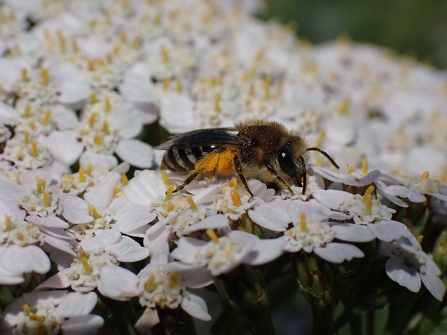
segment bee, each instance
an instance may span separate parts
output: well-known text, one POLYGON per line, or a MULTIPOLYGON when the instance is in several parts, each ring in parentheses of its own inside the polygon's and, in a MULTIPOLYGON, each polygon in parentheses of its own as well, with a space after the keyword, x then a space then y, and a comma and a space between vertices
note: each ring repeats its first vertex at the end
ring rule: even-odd
POLYGON ((321 153, 338 169, 339 167, 333 159, 324 151, 316 147, 308 147, 306 141, 296 133, 287 130, 282 124, 273 121, 247 120, 228 128, 215 128, 196 130, 172 136, 168 141, 155 148, 167 150, 162 160, 161 169, 168 169, 172 171, 189 173, 183 182, 173 192, 179 191, 203 173, 215 170, 225 175, 235 172, 249 194, 253 196, 247 184, 246 178, 256 178, 269 185, 273 185, 276 189, 287 189, 293 195, 290 185, 302 186, 302 195, 306 190, 306 166, 307 152, 313 150, 321 153))

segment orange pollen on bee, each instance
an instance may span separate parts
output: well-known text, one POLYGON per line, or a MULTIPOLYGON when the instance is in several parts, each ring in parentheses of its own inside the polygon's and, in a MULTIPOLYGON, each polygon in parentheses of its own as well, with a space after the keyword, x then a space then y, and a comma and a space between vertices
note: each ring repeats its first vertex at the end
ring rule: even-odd
POLYGON ((426 182, 428 180, 429 176, 429 172, 428 171, 424 171, 426 172, 423 172, 422 177, 422 182, 426 182))
POLYGON ((220 241, 217 235, 213 229, 210 228, 206 230, 206 233, 207 235, 212 241, 216 243, 220 243, 220 241))
POLYGON ((300 228, 301 232, 306 232, 307 230, 306 213, 301 213, 300 216, 300 228))
POLYGON ((191 208, 195 211, 198 211, 198 208, 193 199, 192 196, 187 196, 186 199, 186 201, 190 204, 191 208))

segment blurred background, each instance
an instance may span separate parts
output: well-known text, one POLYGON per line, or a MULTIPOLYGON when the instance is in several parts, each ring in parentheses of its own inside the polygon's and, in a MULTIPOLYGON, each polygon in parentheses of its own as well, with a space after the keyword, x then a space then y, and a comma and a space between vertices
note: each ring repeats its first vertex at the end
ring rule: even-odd
POLYGON ((297 36, 307 39, 313 43, 318 43, 343 37, 347 37, 356 42, 376 44, 390 48, 402 55, 412 56, 423 62, 429 63, 440 69, 447 69, 447 0, 302 0, 264 0, 266 7, 263 13, 259 16, 264 19, 273 18, 284 23, 297 22, 297 36))

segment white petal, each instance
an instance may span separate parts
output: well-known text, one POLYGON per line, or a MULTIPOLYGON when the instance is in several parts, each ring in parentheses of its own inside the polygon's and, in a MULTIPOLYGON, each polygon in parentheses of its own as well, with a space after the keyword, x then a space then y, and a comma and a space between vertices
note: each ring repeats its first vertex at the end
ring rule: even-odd
POLYGON ((75 104, 83 101, 87 99, 91 94, 91 89, 89 84, 85 81, 78 77, 74 80, 66 80, 62 83, 60 85, 59 89, 61 93, 59 97, 59 102, 66 104, 75 104))
POLYGON ((398 185, 392 185, 387 187, 386 187, 384 191, 389 194, 393 196, 397 196, 405 198, 407 198, 412 202, 417 203, 421 203, 426 201, 426 199, 423 195, 416 192, 404 186, 398 185))
POLYGON ((416 269, 412 267, 407 265, 404 260, 398 257, 392 257, 386 261, 386 271, 389 278, 396 282, 400 285, 415 293, 419 291, 421 286, 421 279, 419 274, 416 269))
POLYGON ((89 203, 96 207, 103 208, 107 208, 110 204, 114 198, 114 191, 117 184, 121 179, 121 175, 117 172, 111 171, 102 181, 93 187, 88 189, 88 190, 84 195, 84 199, 89 203))
POLYGON ((65 335, 76 335, 80 334, 87 335, 94 335, 98 333, 98 329, 104 324, 104 320, 100 316, 96 315, 86 315, 82 316, 71 318, 63 323, 61 326, 62 333, 65 335))
POLYGON ((166 92, 161 96, 160 109, 160 119, 159 121, 162 126, 171 133, 181 133, 198 128, 199 123, 195 116, 194 110, 195 104, 189 95, 167 92, 166 92))
POLYGON ((337 263, 338 264, 347 261, 351 260, 354 258, 360 258, 364 257, 364 253, 359 249, 353 245, 341 243, 329 243, 324 247, 320 247, 314 248, 314 253, 323 259, 333 263, 337 263))
POLYGON ((70 281, 67 275, 67 273, 71 270, 69 269, 64 269, 46 280, 34 289, 34 291, 45 290, 43 289, 54 288, 66 288, 70 286, 70 281))
POLYGON ((69 292, 58 306, 56 310, 59 317, 66 318, 88 314, 92 311, 96 304, 98 296, 94 292, 90 292, 86 294, 77 292, 69 292))
POLYGON ((138 284, 139 280, 137 276, 128 270, 125 269, 118 266, 108 265, 101 268, 100 275, 100 281, 98 287, 99 292, 105 296, 119 301, 125 301, 131 298, 139 295, 140 291, 138 288, 138 284))
POLYGON ((403 236, 409 236, 410 233, 408 229, 403 223, 395 221, 384 221, 386 220, 375 223, 372 223, 367 225, 370 231, 381 241, 390 242, 394 240, 397 240, 403 236))
POLYGON ((255 266, 267 263, 277 258, 282 255, 286 243, 284 239, 280 239, 264 239, 256 241, 251 248, 249 253, 243 258, 243 263, 253 265, 255 266))
POLYGON ((114 218, 116 222, 114 226, 120 231, 124 233, 132 231, 138 228, 148 224, 154 220, 157 217, 155 213, 151 212, 150 208, 148 206, 130 205, 129 206, 121 207, 121 209, 116 212, 114 218))
POLYGON ((119 135, 124 138, 128 139, 132 138, 136 136, 141 132, 142 128, 142 122, 139 113, 134 109, 132 104, 128 103, 122 103, 112 110, 111 111, 108 119, 114 129, 119 129, 119 135))
POLYGON ((96 235, 94 238, 88 239, 83 240, 79 245, 81 247, 86 251, 100 250, 104 250, 108 246, 117 242, 121 237, 121 233, 114 229, 108 229, 110 230, 105 230, 96 235))
POLYGON ((248 213, 249 217, 257 224, 267 229, 278 232, 285 231, 288 225, 292 221, 286 211, 279 209, 275 206, 267 203, 262 203, 264 204, 257 205, 253 210, 249 210, 248 213))
POLYGON ((78 122, 78 119, 74 111, 61 105, 56 105, 52 107, 52 121, 55 122, 56 126, 58 130, 64 130, 73 129, 78 122))
POLYGON ((57 160, 67 165, 71 165, 77 161, 84 149, 84 145, 75 137, 77 135, 72 131, 52 131, 51 133, 42 139, 42 144, 46 146, 54 157, 57 160))
POLYGON ((305 212, 306 216, 306 221, 310 222, 311 221, 327 221, 331 212, 327 207, 321 204, 313 199, 310 200, 305 202, 306 201, 297 200, 291 201, 288 207, 288 214, 292 220, 294 225, 297 225, 300 221, 300 214, 305 212))
POLYGON ((378 170, 374 170, 369 172, 366 176, 361 177, 360 179, 354 176, 348 176, 344 179, 343 184, 349 185, 361 187, 359 186, 365 186, 374 182, 381 174, 382 173, 378 170))
POLYGON ((229 221, 227 217, 223 215, 219 214, 215 215, 212 215, 197 223, 184 229, 183 232, 188 234, 189 233, 196 231, 207 229, 218 229, 225 228, 229 227, 229 221))
POLYGON ((430 271, 429 267, 421 267, 421 277, 422 281, 428 290, 437 300, 442 301, 445 293, 445 287, 443 281, 437 276, 435 271, 430 271))
POLYGON ((123 190, 127 198, 131 203, 143 206, 147 206, 156 200, 159 196, 164 195, 166 191, 166 187, 161 177, 157 175, 155 171, 144 170, 140 172, 137 176, 130 180, 128 185, 125 186, 123 190))
POLYGON ((141 168, 148 168, 152 167, 153 163, 153 151, 150 145, 138 140, 130 139, 121 139, 118 144, 115 150, 118 156, 125 161, 136 167, 141 168))
POLYGON ((207 242, 188 237, 181 237, 178 242, 177 248, 172 251, 171 254, 172 257, 181 261, 192 264, 195 260, 195 254, 199 251, 201 247, 206 246, 207 242))
POLYGON ((183 297, 181 304, 182 309, 195 318, 204 321, 210 321, 211 317, 208 312, 205 300, 198 296, 190 293, 183 297))
POLYGON ((118 242, 109 245, 104 248, 106 252, 114 256, 118 261, 123 262, 132 262, 139 261, 148 257, 149 253, 148 249, 143 247, 136 241, 131 238, 126 236, 122 236, 118 242))
POLYGON ((87 169, 91 164, 94 169, 99 168, 107 167, 108 169, 113 168, 114 168, 118 165, 118 161, 115 156, 110 155, 95 153, 90 151, 86 151, 81 154, 80 159, 80 167, 87 169))
POLYGON ((341 203, 350 201, 353 197, 353 194, 347 192, 335 190, 317 190, 312 193, 312 196, 320 203, 331 209, 338 209, 341 203))
POLYGON ((11 274, 14 275, 19 275, 25 273, 37 272, 42 274, 47 273, 50 269, 51 264, 48 256, 42 249, 37 246, 32 245, 23 247, 21 247, 14 245, 10 245, 1 253, 0 262, 3 268, 11 274))
POLYGON ((160 321, 157 310, 156 308, 152 309, 150 308, 146 308, 144 312, 140 318, 137 321, 135 325, 135 329, 137 330, 139 334, 148 334, 148 333, 153 326, 157 325, 160 321))
POLYGON ((10 182, 6 182, 2 180, 0 180, 0 199, 13 201, 17 201, 27 189, 24 186, 20 185, 10 182))
POLYGON ((69 224, 61 219, 57 217, 53 216, 42 217, 33 215, 30 215, 26 217, 26 221, 37 225, 42 227, 57 228, 68 228, 69 224))
POLYGON ((334 234, 336 238, 344 241, 357 242, 367 242, 371 241, 375 239, 375 237, 366 226, 346 223, 347 224, 338 224, 331 226, 331 230, 334 234))
POLYGON ((214 279, 210 272, 206 267, 202 266, 197 266, 184 263, 180 262, 171 262, 165 265, 165 270, 178 272, 182 277, 182 282, 186 287, 193 288, 200 288, 205 287, 213 283, 214 279))
POLYGON ((67 194, 68 195, 63 195, 59 197, 59 204, 62 208, 62 216, 68 221, 73 224, 84 224, 93 221, 94 219, 89 213, 88 205, 86 201, 75 195, 67 194))

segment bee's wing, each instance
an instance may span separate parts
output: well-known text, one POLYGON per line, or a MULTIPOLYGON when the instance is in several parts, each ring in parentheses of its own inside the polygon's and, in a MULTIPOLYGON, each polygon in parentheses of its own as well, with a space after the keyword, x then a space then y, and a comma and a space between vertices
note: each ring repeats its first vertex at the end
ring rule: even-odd
POLYGON ((207 129, 197 130, 172 136, 168 141, 154 148, 157 149, 161 149, 165 150, 174 149, 181 149, 197 147, 207 147, 227 145, 241 146, 248 140, 237 134, 235 128, 211 128, 207 129))

